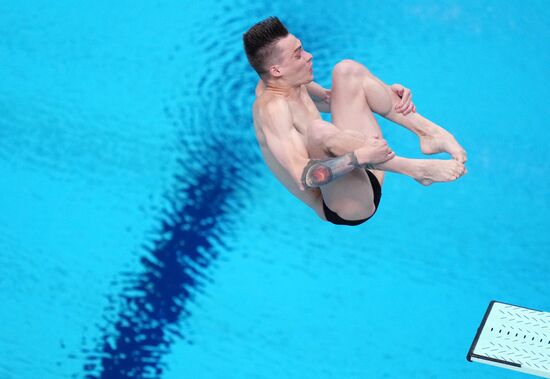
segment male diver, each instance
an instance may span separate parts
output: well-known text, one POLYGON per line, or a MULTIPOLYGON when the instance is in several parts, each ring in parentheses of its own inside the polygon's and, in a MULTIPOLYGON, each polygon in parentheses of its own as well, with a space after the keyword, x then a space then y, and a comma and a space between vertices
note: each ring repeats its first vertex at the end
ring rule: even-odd
POLYGON ((418 114, 409 89, 399 84, 388 86, 375 76, 363 65, 353 60, 345 59, 336 64, 332 72, 332 89, 325 89, 313 81, 312 55, 304 49, 299 39, 288 31, 278 18, 270 17, 251 27, 243 36, 244 48, 249 62, 260 77, 256 90, 256 97, 253 107, 253 121, 257 139, 267 166, 289 191, 313 209, 321 219, 340 225, 359 225, 373 216, 379 204, 385 170, 406 175, 425 185, 456 180, 465 174, 466 152, 449 132, 418 114), (448 152, 454 159, 444 160, 410 159, 396 156, 384 139, 373 113, 374 112, 407 128, 419 137, 421 150, 425 154, 448 152), (324 121, 319 112, 331 112, 333 123, 324 121))

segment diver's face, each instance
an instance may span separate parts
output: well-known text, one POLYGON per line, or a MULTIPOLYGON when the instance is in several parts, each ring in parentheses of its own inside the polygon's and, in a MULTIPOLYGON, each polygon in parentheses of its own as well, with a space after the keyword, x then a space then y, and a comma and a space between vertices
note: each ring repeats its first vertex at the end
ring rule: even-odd
POLYGON ((288 82, 295 84, 302 84, 311 82, 313 80, 312 59, 312 55, 303 48, 300 40, 290 33, 289 35, 282 39, 278 42, 280 68, 282 75, 288 82))

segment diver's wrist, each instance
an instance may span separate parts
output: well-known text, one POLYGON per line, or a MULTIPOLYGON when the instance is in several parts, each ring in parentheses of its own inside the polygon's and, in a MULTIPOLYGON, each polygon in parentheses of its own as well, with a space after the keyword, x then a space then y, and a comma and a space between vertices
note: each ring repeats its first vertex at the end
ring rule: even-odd
POLYGON ((350 156, 351 164, 356 168, 357 168, 361 166, 358 160, 357 156, 355 152, 355 150, 354 150, 349 153, 348 154, 349 158, 350 156))

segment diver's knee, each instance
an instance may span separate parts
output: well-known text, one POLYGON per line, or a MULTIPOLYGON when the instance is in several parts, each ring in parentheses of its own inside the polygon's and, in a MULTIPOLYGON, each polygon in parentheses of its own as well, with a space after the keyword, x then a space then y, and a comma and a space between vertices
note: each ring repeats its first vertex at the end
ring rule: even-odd
POLYGON ((359 73, 359 64, 356 62, 350 59, 344 59, 340 61, 334 66, 333 72, 333 76, 347 76, 354 75, 358 73, 359 73))

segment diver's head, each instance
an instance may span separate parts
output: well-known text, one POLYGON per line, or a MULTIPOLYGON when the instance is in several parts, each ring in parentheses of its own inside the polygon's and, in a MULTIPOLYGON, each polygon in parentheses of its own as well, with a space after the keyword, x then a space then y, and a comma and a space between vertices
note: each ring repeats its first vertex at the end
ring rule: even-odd
POLYGON ((291 87, 311 82, 313 75, 311 68, 312 55, 303 49, 300 40, 290 33, 277 17, 270 17, 251 27, 243 36, 244 48, 249 62, 264 82, 272 82, 291 87))

